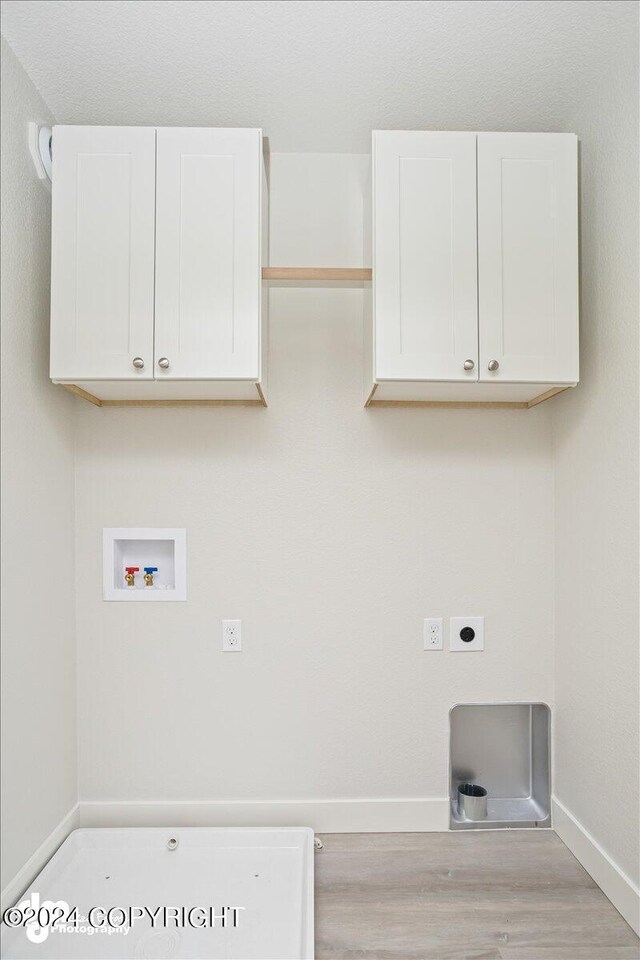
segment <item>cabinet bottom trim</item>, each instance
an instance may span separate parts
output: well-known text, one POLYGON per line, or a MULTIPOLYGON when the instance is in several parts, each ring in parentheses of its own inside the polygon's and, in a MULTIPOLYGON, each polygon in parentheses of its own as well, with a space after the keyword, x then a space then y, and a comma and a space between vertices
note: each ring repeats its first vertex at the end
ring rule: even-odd
MULTIPOLYGON (((216 406, 267 407, 267 403, 260 384, 256 383, 257 399, 126 399, 120 400, 99 398, 75 384, 61 384, 66 390, 98 407, 131 407, 216 406)), ((365 407, 420 407, 443 408, 472 408, 489 409, 496 408, 519 409, 529 409, 569 389, 569 386, 554 387, 527 401, 469 401, 425 400, 374 400, 378 384, 374 384, 365 403, 365 407)))
POLYGON ((160 399, 156 400, 144 399, 115 400, 111 399, 100 399, 77 385, 71 384, 61 384, 65 389, 79 397, 99 407, 163 407, 186 406, 196 407, 209 406, 267 407, 267 403, 260 385, 255 383, 258 399, 160 399))
POLYGON ((529 409, 571 388, 570 386, 554 387, 527 401, 474 401, 440 400, 377 400, 373 399, 379 384, 375 384, 365 403, 365 407, 420 407, 443 408, 472 408, 489 409, 493 408, 524 409, 529 409))

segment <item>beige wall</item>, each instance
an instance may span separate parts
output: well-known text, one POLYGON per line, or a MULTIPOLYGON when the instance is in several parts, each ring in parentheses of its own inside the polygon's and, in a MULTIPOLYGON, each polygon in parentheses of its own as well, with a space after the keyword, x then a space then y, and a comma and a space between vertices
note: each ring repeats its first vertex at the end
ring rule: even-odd
POLYGON ((590 98, 570 127, 581 139, 582 193, 582 385, 554 402, 556 570, 556 655, 555 794, 628 876, 638 879, 638 759, 640 748, 638 733, 638 425, 638 183, 637 66, 634 37, 634 59, 619 58, 599 96, 590 98))
MULTIPOLYGON (((362 289, 272 289, 269 409, 99 409, 77 401, 77 601, 80 684, 80 786, 83 799, 294 799, 440 797, 447 796, 448 709, 459 700, 551 700, 553 665, 553 521, 550 410, 545 404, 531 411, 362 409, 362 289), (189 604, 104 604, 101 599, 101 531, 104 526, 167 526, 188 528, 189 604), (426 615, 485 614, 486 650, 481 654, 424 653, 421 622, 426 615), (220 622, 223 617, 243 618, 243 653, 221 653, 220 622)), ((330 155, 275 155, 272 159, 271 263, 358 265, 362 248, 361 193, 367 158, 330 155)))
POLYGON ((48 382, 48 326, 50 195, 35 173, 27 148, 27 121, 51 122, 47 108, 6 43, 2 40, 2 549, 2 887, 12 877, 77 801, 73 524, 74 509, 73 400, 48 382))
MULTIPOLYGON (((553 700, 555 628, 555 794, 621 867, 634 877, 637 863, 637 502, 637 208, 629 201, 636 193, 637 136, 633 68, 621 60, 615 80, 568 125, 582 140, 583 214, 582 382, 578 389, 532 411, 362 410, 362 291, 340 288, 271 290, 270 409, 95 409, 47 383, 48 194, 33 172, 26 148, 26 121, 49 117, 29 80, 3 42, 3 587, 4 879, 13 875, 76 801, 76 768, 74 612, 77 617, 80 793, 85 800, 443 798, 447 791, 448 708, 463 700, 553 700), (103 526, 186 526, 189 539, 189 603, 183 604, 104 604, 101 599, 101 531, 103 526), (486 616, 486 650, 480 656, 422 652, 422 617, 466 613, 486 616), (243 618, 243 654, 229 657, 220 651, 220 619, 243 618)), ((280 154, 272 158, 271 263, 357 265, 362 249, 360 190, 367 160, 356 156, 280 154)))

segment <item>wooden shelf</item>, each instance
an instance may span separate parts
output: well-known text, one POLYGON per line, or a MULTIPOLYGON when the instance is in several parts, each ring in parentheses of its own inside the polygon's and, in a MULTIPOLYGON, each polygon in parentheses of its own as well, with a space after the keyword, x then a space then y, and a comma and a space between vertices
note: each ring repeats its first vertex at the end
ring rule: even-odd
POLYGON ((345 281, 360 282, 372 280, 372 268, 310 267, 262 267, 262 280, 289 281, 313 281, 317 282, 332 281, 345 281))

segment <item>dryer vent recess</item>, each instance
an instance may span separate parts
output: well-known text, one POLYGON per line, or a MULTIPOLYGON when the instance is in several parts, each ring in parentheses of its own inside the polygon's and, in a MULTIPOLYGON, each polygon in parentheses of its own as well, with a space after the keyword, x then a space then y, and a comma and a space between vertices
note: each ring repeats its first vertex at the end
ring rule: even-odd
POLYGON ((450 713, 450 829, 466 829, 533 828, 550 826, 550 792, 549 749, 550 709, 545 703, 457 704, 450 713))

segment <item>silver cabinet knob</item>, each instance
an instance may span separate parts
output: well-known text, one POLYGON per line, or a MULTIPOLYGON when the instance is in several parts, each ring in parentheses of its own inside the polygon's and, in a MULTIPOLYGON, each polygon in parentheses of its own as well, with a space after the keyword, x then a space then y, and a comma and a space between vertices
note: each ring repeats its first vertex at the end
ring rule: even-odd
POLYGON ((163 369, 167 369, 170 365, 169 360, 165 357, 163 357, 158 360, 158 366, 163 369))
POLYGON ((139 357, 135 357, 132 362, 134 368, 139 369, 143 369, 144 367, 144 362, 143 358, 139 357))
POLYGON ((465 371, 470 371, 474 369, 475 364, 473 360, 472 359, 468 359, 464 361, 463 367, 465 371))
POLYGON ((499 367, 499 363, 497 360, 493 359, 489 361, 488 366, 488 370, 492 372, 498 371, 499 367))

